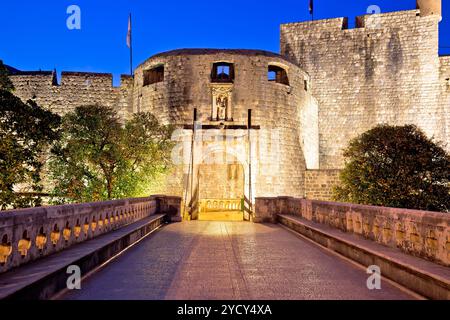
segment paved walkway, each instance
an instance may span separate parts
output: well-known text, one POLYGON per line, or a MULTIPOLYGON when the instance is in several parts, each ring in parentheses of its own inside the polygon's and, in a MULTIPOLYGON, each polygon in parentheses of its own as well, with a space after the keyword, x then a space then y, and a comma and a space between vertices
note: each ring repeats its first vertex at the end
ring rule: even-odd
POLYGON ((277 225, 266 225, 241 222, 202 222, 194 221, 168 225, 129 250, 83 282, 81 291, 72 291, 61 298, 66 299, 208 299, 296 299, 410 299, 411 297, 397 288, 383 281, 381 290, 369 291, 366 286, 367 275, 363 270, 307 241, 299 238, 277 225))

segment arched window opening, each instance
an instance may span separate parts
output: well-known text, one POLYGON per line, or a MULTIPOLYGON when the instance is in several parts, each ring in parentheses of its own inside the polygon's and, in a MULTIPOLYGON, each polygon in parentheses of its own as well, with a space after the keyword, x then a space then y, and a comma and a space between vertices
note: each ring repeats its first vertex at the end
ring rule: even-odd
POLYGON ((156 83, 165 81, 164 80, 164 67, 165 66, 162 65, 158 66, 148 70, 144 70, 144 76, 143 74, 144 82, 143 86, 147 86, 156 83))
POLYGON ((270 65, 269 64, 268 71, 268 80, 271 81, 282 84, 286 85, 290 85, 289 84, 288 76, 286 70, 278 66, 270 65))
POLYGON ((234 80, 234 65, 231 63, 220 62, 218 63, 214 63, 211 75, 211 82, 232 83, 234 80))

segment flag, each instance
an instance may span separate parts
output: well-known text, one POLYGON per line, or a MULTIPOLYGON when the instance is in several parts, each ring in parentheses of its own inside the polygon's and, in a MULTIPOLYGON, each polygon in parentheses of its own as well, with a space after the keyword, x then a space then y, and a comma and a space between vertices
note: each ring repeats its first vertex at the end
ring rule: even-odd
POLYGON ((131 14, 129 16, 128 26, 127 41, 127 45, 130 49, 131 48, 132 34, 132 29, 131 14))
POLYGON ((314 10, 314 7, 313 0, 310 0, 309 5, 309 10, 310 14, 313 14, 314 10))

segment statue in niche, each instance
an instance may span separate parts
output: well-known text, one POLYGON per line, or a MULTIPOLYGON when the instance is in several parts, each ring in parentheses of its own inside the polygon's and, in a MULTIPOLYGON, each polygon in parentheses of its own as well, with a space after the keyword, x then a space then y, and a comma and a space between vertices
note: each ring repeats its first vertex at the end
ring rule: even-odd
POLYGON ((212 98, 211 121, 233 121, 232 110, 232 86, 228 85, 221 84, 219 85, 212 85, 212 98))
POLYGON ((228 99, 228 97, 224 95, 220 95, 216 98, 217 116, 217 120, 227 120, 228 99))

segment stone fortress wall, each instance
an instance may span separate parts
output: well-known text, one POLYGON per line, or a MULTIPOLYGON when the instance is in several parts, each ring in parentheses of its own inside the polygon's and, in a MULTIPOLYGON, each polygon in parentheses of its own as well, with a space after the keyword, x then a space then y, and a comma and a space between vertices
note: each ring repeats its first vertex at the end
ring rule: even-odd
POLYGON ((132 76, 122 75, 121 79, 121 83, 119 87, 113 87, 113 74, 100 73, 78 72, 62 72, 60 82, 58 84, 55 72, 47 71, 39 71, 35 72, 18 72, 9 76, 15 87, 15 94, 25 101, 30 99, 34 100, 41 106, 46 107, 59 114, 63 115, 74 110, 78 105, 99 104, 115 108, 122 117, 128 117, 132 110, 131 103, 131 94, 133 87, 133 81, 132 76))
MULTIPOLYGON (((309 76, 295 64, 276 54, 263 51, 247 50, 184 49, 158 54, 142 64, 136 69, 134 89, 134 111, 149 111, 156 115, 163 122, 185 125, 193 123, 193 109, 198 108, 198 121, 204 126, 197 135, 210 135, 216 138, 229 137, 231 141, 224 143, 217 141, 206 141, 194 148, 195 156, 194 181, 201 177, 209 177, 203 185, 208 185, 207 181, 214 181, 215 189, 227 190, 225 178, 217 176, 214 180, 214 174, 224 170, 216 166, 207 165, 213 172, 200 172, 207 156, 216 165, 221 165, 226 154, 231 164, 241 165, 245 176, 245 196, 249 197, 249 183, 252 183, 253 196, 284 194, 304 195, 304 174, 307 164, 312 167, 318 167, 317 148, 318 148, 317 103, 310 93, 309 76), (213 116, 214 110, 214 89, 223 88, 229 93, 229 119, 217 121, 213 116), (211 79, 214 63, 224 63, 233 64, 234 78, 232 83, 217 83, 211 79), (249 161, 247 125, 248 117, 248 109, 252 109, 252 125, 259 128, 252 130, 252 171, 253 181, 249 181, 249 161), (268 66, 277 66, 287 71, 288 85, 268 80, 268 66), (164 80, 145 86, 144 77, 146 70, 151 70, 164 65, 164 80), (301 125, 305 116, 311 119, 305 127, 301 125)), ((180 171, 173 188, 182 186, 180 171)), ((190 159, 184 167, 184 177, 188 172, 190 159)), ((220 193, 203 190, 199 193, 217 194, 220 199, 220 193)), ((190 142, 191 134, 187 129, 185 138, 190 142)), ((189 153, 191 145, 187 145, 184 151, 189 153)))
POLYGON ((305 177, 305 198, 309 199, 322 200, 329 200, 333 198, 333 187, 339 184, 339 179, 340 169, 320 169, 318 170, 307 170, 305 177))
MULTIPOLYGON (((347 18, 341 18, 281 25, 281 54, 297 62, 311 76, 313 95, 319 102, 320 169, 334 169, 343 167, 342 150, 352 138, 380 123, 387 123, 397 125, 416 124, 430 136, 444 142, 449 140, 448 134, 450 106, 448 102, 448 84, 444 73, 448 73, 448 58, 438 57, 438 24, 440 20, 440 11, 436 13, 436 6, 428 6, 430 1, 419 1, 419 5, 427 5, 427 10, 413 10, 357 17, 355 29, 347 29, 348 22, 347 18)), ((431 1, 434 4, 441 1, 431 1)))
POLYGON ((440 81, 439 79, 440 86, 440 107, 444 112, 443 121, 445 124, 443 135, 445 137, 444 141, 447 145, 447 151, 450 147, 450 55, 448 56, 440 56, 440 81))
MULTIPOLYGON (((79 105, 97 103, 116 108, 124 119, 139 111, 151 111, 163 122, 185 126, 179 139, 191 140, 193 131, 187 127, 193 122, 194 107, 198 112, 198 121, 204 126, 196 135, 232 136, 232 141, 228 143, 217 141, 195 142, 193 181, 205 180, 208 187, 235 195, 239 194, 225 182, 227 176, 244 176, 244 195, 248 197, 251 182, 253 197, 282 195, 330 200, 332 187, 336 184, 339 170, 343 167, 342 150, 352 138, 380 123, 399 125, 415 123, 430 136, 447 144, 450 139, 450 56, 438 56, 438 27, 441 17, 440 0, 418 0, 418 9, 357 17, 355 29, 348 29, 348 18, 342 18, 286 24, 281 26, 281 55, 259 50, 232 50, 192 49, 176 50, 155 55, 137 67, 134 78, 122 76, 120 87, 113 87, 111 74, 63 72, 61 82, 58 86, 53 72, 20 72, 11 75, 18 96, 24 100, 35 99, 37 103, 63 115, 79 105), (231 155, 229 165, 238 165, 234 174, 210 165, 210 170, 204 170, 204 150, 215 160, 231 155), (215 63, 225 63, 233 66, 233 81, 225 83, 211 81, 215 63), (252 109, 252 169, 250 182, 247 119, 248 109, 252 109), (268 81, 268 66, 278 67, 284 70, 288 82, 268 81), (224 100, 226 96, 226 119, 217 119, 218 107, 224 100), (264 148, 270 133, 275 134, 275 143, 268 143, 268 152, 264 148), (153 70, 160 73, 147 74, 153 70)), ((188 180, 189 166, 186 162, 173 172, 164 193, 181 196, 188 189, 213 197, 214 192, 198 189, 188 180)), ((179 151, 189 160, 190 142, 179 151)), ((242 187, 242 183, 232 182, 236 186, 242 187)))

